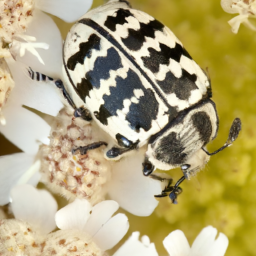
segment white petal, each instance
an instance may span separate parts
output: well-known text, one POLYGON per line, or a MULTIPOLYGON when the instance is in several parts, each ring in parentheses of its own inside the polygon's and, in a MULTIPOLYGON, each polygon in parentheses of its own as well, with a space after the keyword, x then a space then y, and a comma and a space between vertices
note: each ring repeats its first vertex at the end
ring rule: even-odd
POLYGON ((209 248, 208 253, 207 255, 212 256, 224 256, 227 249, 228 245, 229 242, 227 237, 223 233, 219 233, 219 235, 217 239, 215 241, 213 245, 209 248))
POLYGON ((36 186, 38 183, 41 177, 41 174, 39 172, 41 165, 41 164, 40 160, 37 160, 37 161, 33 163, 27 171, 21 176, 17 182, 17 185, 25 184, 29 184, 33 186, 36 186))
POLYGON ((14 214, 15 218, 26 221, 32 225, 37 228, 43 233, 48 233, 52 231, 56 227, 54 219, 54 216, 57 210, 57 204, 55 200, 49 192, 45 190, 39 190, 30 185, 26 184, 24 185, 19 185, 14 187, 11 191, 11 207, 14 214))
POLYGON ((97 245, 104 251, 110 249, 116 245, 123 237, 127 232, 129 228, 129 224, 127 216, 119 213, 113 217, 105 224, 103 226, 93 238, 97 245))
POLYGON ((60 18, 67 22, 73 22, 77 20, 89 10, 92 4, 92 0, 36 0, 36 8, 38 8, 44 11, 52 14, 59 17, 60 18))
POLYGON ((202 230, 193 243, 191 250, 191 255, 195 256, 200 255, 209 255, 209 253, 213 253, 210 255, 218 255, 220 254, 215 254, 215 249, 218 251, 220 248, 220 252, 224 252, 225 253, 228 243, 228 239, 222 236, 218 238, 217 246, 215 244, 217 240, 215 240, 217 233, 217 229, 213 228, 212 226, 208 226, 202 230), (217 247, 218 245, 222 246, 218 248, 217 247))
POLYGON ((228 21, 229 25, 233 28, 232 29, 231 28, 232 32, 236 34, 238 31, 240 27, 241 23, 242 23, 248 19, 248 15, 239 15, 235 17, 228 21))
POLYGON ((192 245, 192 255, 203 255, 204 252, 208 251, 209 246, 213 244, 216 236, 217 234, 217 229, 212 227, 213 226, 208 226, 202 230, 196 238, 192 245))
POLYGON ((144 243, 140 242, 139 239, 139 232, 133 232, 132 234, 126 242, 115 252, 113 256, 154 256, 158 256, 158 254, 153 243, 148 244, 150 245, 145 246, 144 243))
POLYGON ((240 0, 221 0, 221 5, 224 11, 228 13, 236 13, 238 12, 236 8, 232 8, 232 6, 233 4, 238 2, 240 0))
POLYGON ((48 137, 51 128, 42 118, 28 110, 16 105, 10 104, 12 102, 8 102, 8 107, 6 106, 3 111, 3 113, 6 118, 6 126, 0 126, 0 132, 9 140, 23 151, 29 154, 34 155, 38 152, 38 146, 42 143, 38 143, 42 140, 45 140, 45 137, 48 137))
POLYGON ((111 198, 112 199, 118 202, 120 206, 131 213, 135 215, 142 216, 146 216, 150 215, 158 204, 158 202, 153 196, 161 193, 161 183, 148 177, 145 177, 142 173, 142 163, 144 159, 144 155, 142 151, 140 152, 135 152, 133 155, 125 157, 118 162, 113 164, 113 174, 111 180, 109 184, 108 192, 111 198))
POLYGON ((18 57, 17 55, 17 60, 21 61, 28 66, 32 67, 33 70, 40 72, 52 77, 57 78, 61 75, 62 61, 62 40, 60 32, 58 28, 54 22, 49 16, 38 10, 35 10, 33 14, 33 21, 30 23, 26 32, 27 35, 36 37, 36 43, 46 43, 50 46, 48 50, 41 49, 37 49, 37 51, 41 57, 45 65, 44 65, 38 61, 37 57, 30 53, 31 52, 26 52, 24 57, 18 57))
POLYGON ((23 64, 12 61, 7 61, 13 76, 15 82, 15 86, 10 97, 10 101, 8 104, 18 104, 27 106, 33 108, 42 112, 53 116, 57 115, 59 111, 63 106, 61 99, 62 96, 59 89, 52 83, 38 82, 33 80, 29 78, 27 69, 25 65, 23 64))
POLYGON ((61 209, 56 213, 55 218, 56 224, 60 229, 65 230, 71 229, 84 230, 84 225, 85 227, 86 223, 90 216, 90 211, 92 210, 92 206, 91 205, 87 200, 83 199, 76 199, 75 201, 66 206, 61 209))
POLYGON ((106 200, 97 204, 92 208, 92 212, 85 226, 84 227, 84 231, 92 236, 94 236, 99 230, 111 217, 118 209, 119 207, 118 203, 112 200, 106 200))
POLYGON ((164 239, 163 244, 170 256, 188 256, 190 252, 190 247, 188 242, 184 234, 181 230, 176 230, 172 232, 164 239))
POLYGON ((10 192, 13 186, 15 186, 21 177, 29 168, 33 163, 34 161, 34 157, 33 155, 29 155, 25 153, 17 153, 15 154, 3 156, 0 157, 0 205, 4 205, 10 202, 10 192))
POLYGON ((143 245, 148 246, 150 245, 150 240, 148 236, 144 235, 145 236, 142 236, 141 240, 143 244, 143 245))

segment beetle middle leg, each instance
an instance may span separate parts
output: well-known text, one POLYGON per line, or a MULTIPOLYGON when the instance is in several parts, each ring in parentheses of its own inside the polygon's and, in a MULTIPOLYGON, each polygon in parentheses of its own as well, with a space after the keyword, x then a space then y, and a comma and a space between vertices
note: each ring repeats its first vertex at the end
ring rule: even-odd
POLYGON ((72 149, 72 154, 76 154, 79 151, 81 155, 85 155, 87 152, 87 151, 101 147, 103 145, 107 146, 107 143, 102 141, 97 141, 99 142, 92 143, 85 146, 77 147, 79 148, 72 149))

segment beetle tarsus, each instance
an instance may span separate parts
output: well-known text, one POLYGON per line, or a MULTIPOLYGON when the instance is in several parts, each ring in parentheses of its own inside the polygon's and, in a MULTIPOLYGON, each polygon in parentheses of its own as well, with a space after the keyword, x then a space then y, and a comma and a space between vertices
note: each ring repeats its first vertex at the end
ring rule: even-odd
POLYGON ((90 112, 88 111, 89 110, 83 107, 79 107, 81 108, 76 108, 74 112, 74 117, 79 118, 79 117, 83 119, 84 120, 89 121, 93 120, 92 119, 90 112))
MULTIPOLYGON (((170 178, 168 184, 164 189, 161 194, 157 195, 155 195, 156 198, 160 198, 168 196, 171 200, 173 204, 177 204, 177 196, 182 193, 182 188, 179 187, 180 184, 185 180, 185 176, 182 176, 176 183, 174 186, 171 186, 173 180, 171 179, 170 178)), ((168 179, 164 179, 167 180, 169 180, 168 179)), ((153 178, 155 178, 154 176, 153 178)), ((160 180, 159 178, 158 180, 160 180)))

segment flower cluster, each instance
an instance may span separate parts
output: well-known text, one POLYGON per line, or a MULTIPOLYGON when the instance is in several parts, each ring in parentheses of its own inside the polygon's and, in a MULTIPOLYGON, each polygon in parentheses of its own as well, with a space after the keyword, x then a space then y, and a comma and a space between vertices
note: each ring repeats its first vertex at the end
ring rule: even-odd
MULTIPOLYGON (((54 199, 49 192, 42 190, 38 190, 30 185, 20 185, 12 189, 11 194, 11 208, 16 219, 4 219, 0 220, 0 254, 5 255, 56 255, 95 255, 97 256, 106 255, 105 252, 115 246, 123 237, 126 233, 129 227, 129 223, 127 217, 123 214, 119 213, 114 216, 112 216, 118 209, 118 204, 114 201, 109 200, 103 201, 93 206, 86 199, 77 199, 72 203, 57 211, 57 205, 54 199), (55 227, 56 224, 59 230, 51 232, 55 227)), ((178 230, 172 232, 164 239, 163 244, 170 256, 178 256, 182 255, 186 256, 193 255, 201 256, 205 255, 222 256, 224 255, 228 245, 228 239, 224 234, 220 233, 216 239, 217 230, 210 226, 203 229, 194 242, 191 247, 182 231, 178 230)), ((130 238, 112 255, 115 256, 127 256, 132 255, 149 256, 159 256, 153 243, 150 243, 149 237, 145 236, 139 241, 139 232, 134 232, 130 238)))
POLYGON ((255 31, 256 31, 256 26, 248 19, 251 18, 256 18, 256 1, 254 0, 221 0, 221 5, 224 10, 225 11, 229 13, 238 13, 239 15, 235 17, 228 22, 232 28, 232 33, 237 33, 239 29, 241 23, 243 23, 251 29, 255 31))

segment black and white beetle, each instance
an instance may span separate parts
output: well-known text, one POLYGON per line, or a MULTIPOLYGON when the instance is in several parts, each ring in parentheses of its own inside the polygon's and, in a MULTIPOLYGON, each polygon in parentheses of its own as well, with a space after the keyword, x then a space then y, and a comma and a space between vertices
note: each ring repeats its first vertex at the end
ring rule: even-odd
MULTIPOLYGON (((64 73, 66 77, 65 85, 70 88, 68 94, 61 80, 53 80, 56 86, 62 90, 65 97, 74 109, 76 117, 81 117, 88 121, 93 120, 115 140, 115 146, 109 147, 105 154, 107 159, 117 160, 131 150, 136 150, 144 145, 148 145, 143 166, 143 174, 148 177, 156 169, 169 170, 180 166, 184 175, 174 186, 168 185, 159 197, 170 195, 172 202, 176 202, 176 197, 181 191, 179 184, 197 173, 209 160, 210 156, 231 145, 237 137, 241 128, 241 121, 237 117, 231 126, 228 139, 224 146, 213 153, 208 152, 205 146, 216 137, 219 121, 214 102, 210 100, 212 96, 210 82, 207 76, 195 62, 184 48, 182 44, 170 30, 157 20, 145 13, 131 8, 130 4, 124 0, 112 0, 107 3, 87 13, 73 26, 68 34, 64 44, 63 53, 64 73)), ((89 150, 108 143, 101 141, 72 150, 84 154, 89 150)), ((30 69, 29 73, 32 78, 38 80, 52 80, 52 79, 30 69)))

